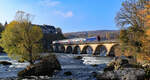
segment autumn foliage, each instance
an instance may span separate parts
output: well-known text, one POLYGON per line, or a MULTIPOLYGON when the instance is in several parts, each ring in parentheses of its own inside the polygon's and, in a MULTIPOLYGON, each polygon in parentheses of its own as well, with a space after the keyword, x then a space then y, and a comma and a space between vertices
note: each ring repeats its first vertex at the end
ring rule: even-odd
POLYGON ((146 1, 143 9, 138 11, 138 15, 140 18, 142 20, 145 33, 144 35, 146 36, 141 38, 142 40, 143 45, 142 50, 143 48, 143 53, 139 54, 138 53, 139 60, 141 57, 142 60, 146 60, 150 61, 150 1, 146 1))
POLYGON ((140 62, 149 62, 150 60, 150 1, 142 0, 128 0, 124 1, 122 6, 123 6, 120 10, 116 17, 116 21, 119 26, 121 26, 120 35, 120 40, 122 48, 122 50, 126 56, 132 56, 136 57, 137 61, 140 62))

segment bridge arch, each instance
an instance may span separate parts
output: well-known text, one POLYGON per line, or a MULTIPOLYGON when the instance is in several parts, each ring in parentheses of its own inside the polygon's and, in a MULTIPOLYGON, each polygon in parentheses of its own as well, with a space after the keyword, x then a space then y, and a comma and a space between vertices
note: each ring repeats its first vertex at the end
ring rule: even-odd
POLYGON ((74 47, 73 54, 80 54, 81 52, 81 50, 79 46, 78 45, 74 47))
POLYGON ((116 44, 112 46, 109 52, 108 56, 114 56, 112 57, 117 56, 121 56, 122 54, 121 55, 122 52, 121 51, 120 44, 116 44))
POLYGON ((94 53, 94 55, 107 56, 107 51, 108 51, 106 47, 107 46, 102 45, 98 45, 95 50, 94 53))
POLYGON ((67 46, 66 51, 66 53, 72 53, 73 51, 72 46, 67 46))
POLYGON ((64 53, 65 52, 65 48, 64 45, 60 45, 59 47, 59 51, 60 53, 64 53))
POLYGON ((91 46, 87 45, 86 47, 85 45, 82 51, 82 54, 92 54, 93 52, 93 48, 91 46))

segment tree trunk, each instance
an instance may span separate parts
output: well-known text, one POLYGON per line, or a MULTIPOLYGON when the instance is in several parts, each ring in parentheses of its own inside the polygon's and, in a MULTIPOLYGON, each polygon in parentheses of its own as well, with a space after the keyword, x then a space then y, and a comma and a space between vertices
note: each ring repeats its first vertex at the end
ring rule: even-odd
POLYGON ((30 48, 29 51, 29 59, 30 65, 33 65, 34 63, 33 59, 32 56, 33 58, 32 52, 32 48, 30 48))

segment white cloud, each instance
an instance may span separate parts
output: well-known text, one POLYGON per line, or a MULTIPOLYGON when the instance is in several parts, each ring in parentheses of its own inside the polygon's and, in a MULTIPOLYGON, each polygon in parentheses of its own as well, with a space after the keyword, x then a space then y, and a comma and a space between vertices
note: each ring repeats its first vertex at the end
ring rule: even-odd
POLYGON ((59 1, 51 0, 40 0, 40 2, 39 3, 44 6, 45 6, 53 7, 58 5, 62 2, 59 1))
POLYGON ((55 14, 57 14, 66 18, 72 17, 73 16, 73 12, 71 11, 64 12, 60 11, 55 11, 55 14))

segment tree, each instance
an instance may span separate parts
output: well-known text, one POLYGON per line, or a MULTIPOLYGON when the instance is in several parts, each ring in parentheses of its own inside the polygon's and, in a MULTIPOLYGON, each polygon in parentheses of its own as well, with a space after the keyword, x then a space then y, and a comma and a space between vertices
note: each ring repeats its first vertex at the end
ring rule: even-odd
POLYGON ((138 0, 127 0, 122 3, 122 7, 118 13, 115 19, 117 24, 117 25, 121 27, 121 30, 125 30, 125 29, 128 31, 125 31, 126 37, 124 37, 120 40, 126 40, 128 39, 128 42, 125 43, 126 42, 122 41, 123 42, 130 47, 131 50, 132 48, 131 52, 132 51, 140 52, 141 50, 142 45, 141 44, 141 37, 144 33, 143 21, 141 19, 138 15, 138 11, 142 9, 143 9, 144 6, 142 5, 146 4, 142 1, 138 0))
POLYGON ((25 12, 23 13, 19 13, 19 15, 17 15, 17 19, 9 23, 6 28, 2 33, 2 38, 0 40, 0 44, 4 49, 5 52, 8 53, 9 56, 16 59, 23 59, 29 62, 31 63, 29 64, 34 64, 34 62, 37 58, 39 53, 40 53, 41 44, 40 41, 43 35, 42 32, 43 31, 39 28, 41 27, 36 26, 32 26, 31 21, 29 21, 28 16, 27 17, 25 12))
MULTIPOLYGON (((0 22, 0 37, 1 39, 1 34, 4 29, 4 27, 0 22)), ((0 45, 0 52, 3 53, 3 49, 0 45)))
POLYGON ((109 40, 111 39, 111 35, 110 32, 107 32, 106 35, 106 39, 109 40))
POLYGON ((0 33, 4 30, 4 26, 0 23, 0 33))
POLYGON ((7 24, 7 20, 4 25, 4 27, 6 27, 8 23, 7 24))
POLYGON ((148 60, 149 57, 150 59, 150 49, 149 45, 150 41, 149 37, 150 31, 149 32, 150 28, 150 4, 149 0, 127 0, 125 1, 124 1, 122 6, 124 6, 119 10, 121 11, 117 14, 116 19, 117 26, 118 24, 121 28, 120 32, 120 36, 121 44, 123 45, 124 51, 125 51, 131 54, 135 54, 133 55, 137 57, 136 59, 140 59, 138 58, 141 57, 146 60, 148 60))
MULTIPOLYGON (((121 49, 120 49, 124 54, 125 56, 129 56, 133 55, 131 51, 128 49, 131 49, 128 44, 129 42, 128 34, 128 30, 126 29, 122 29, 121 31, 120 29, 120 34, 119 38, 121 43, 121 47, 120 45, 121 49)), ((120 54, 121 54, 121 53, 120 52, 120 54)))
POLYGON ((150 60, 150 45, 149 47, 150 43, 150 1, 146 1, 144 7, 144 9, 140 10, 139 9, 138 15, 142 20, 144 25, 143 25, 145 29, 145 35, 147 36, 143 37, 142 41, 143 45, 143 49, 142 47, 143 51, 144 55, 143 54, 143 59, 150 60))
POLYGON ((56 28, 56 37, 57 35, 56 39, 58 40, 62 39, 66 39, 65 38, 62 32, 61 28, 56 28))
POLYGON ((141 0, 125 0, 122 4, 122 8, 120 10, 117 14, 115 18, 115 20, 117 24, 117 26, 121 26, 119 27, 124 28, 131 26, 134 27, 132 26, 141 27, 143 26, 143 24, 140 17, 136 16, 138 15, 137 12, 142 9, 143 9, 145 2, 144 2, 141 0))

